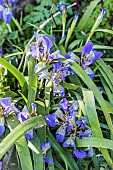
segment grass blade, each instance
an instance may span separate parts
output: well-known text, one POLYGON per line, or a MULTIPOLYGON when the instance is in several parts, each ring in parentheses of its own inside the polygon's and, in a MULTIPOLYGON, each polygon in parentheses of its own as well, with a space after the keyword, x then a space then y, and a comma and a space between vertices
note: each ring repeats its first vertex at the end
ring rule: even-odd
POLYGON ((100 1, 101 0, 96 0, 92 1, 88 7, 87 8, 87 9, 81 19, 78 24, 77 29, 79 31, 83 30, 83 29, 86 25, 89 19, 89 18, 91 15, 93 11, 96 7, 97 5, 100 1))
POLYGON ((9 62, 4 59, 0 57, 0 64, 2 64, 5 68, 6 66, 7 70, 11 72, 14 76, 15 77, 16 77, 21 87, 22 87, 23 93, 25 93, 27 88, 27 83, 24 77, 18 69, 9 63, 9 62))
MULTIPOLYGON (((17 140, 15 144, 16 146, 17 151, 19 156, 20 161, 22 170, 28 169, 31 170, 33 169, 32 164, 30 153, 27 145, 27 142, 24 136, 23 136, 18 140, 17 140)), ((11 132, 13 129, 15 129, 16 125, 17 127, 19 123, 16 116, 15 115, 11 115, 9 116, 8 116, 6 120, 9 128, 11 132)))
POLYGON ((35 101, 37 86, 37 74, 34 73, 35 62, 33 57, 31 56, 29 57, 28 66, 28 108, 32 107, 31 106, 31 103, 35 101))
MULTIPOLYGON (((98 119, 96 110, 94 102, 94 96, 92 91, 87 90, 83 89, 83 93, 85 105, 88 118, 92 131, 94 137, 104 138, 103 137, 103 136, 100 126, 99 121, 98 119)), ((112 161, 110 157, 107 149, 100 148, 100 150, 103 156, 110 166, 112 163, 112 161)))

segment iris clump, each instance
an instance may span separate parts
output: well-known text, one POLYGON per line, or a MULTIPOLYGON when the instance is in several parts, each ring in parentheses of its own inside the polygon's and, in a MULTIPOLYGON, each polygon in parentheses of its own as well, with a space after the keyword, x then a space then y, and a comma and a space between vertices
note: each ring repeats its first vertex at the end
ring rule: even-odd
POLYGON ((77 100, 75 101, 71 104, 70 103, 66 98, 64 98, 59 102, 59 106, 55 113, 51 114, 47 114, 45 118, 46 120, 46 121, 50 127, 55 127, 56 131, 56 140, 60 143, 62 143, 62 146, 65 148, 69 148, 69 146, 72 150, 72 155, 77 157, 78 158, 82 158, 86 156, 90 157, 93 156, 93 151, 91 148, 87 148, 81 149, 77 148, 76 139, 77 137, 81 139, 84 137, 92 137, 92 133, 90 128, 85 117, 79 115, 79 105, 77 100))
POLYGON ((75 73, 74 73, 70 67, 72 63, 65 59, 70 59, 79 64, 81 64, 81 65, 90 78, 93 79, 94 75, 95 75, 91 68, 89 66, 93 63, 99 58, 101 57, 103 53, 101 52, 97 52, 97 51, 93 49, 93 44, 91 41, 84 45, 81 52, 81 59, 71 51, 67 52, 66 55, 63 56, 60 52, 61 51, 57 50, 54 53, 52 49, 52 48, 55 42, 55 37, 51 36, 49 37, 43 34, 38 34, 36 31, 35 34, 36 42, 33 43, 29 48, 29 50, 26 55, 26 59, 29 55, 31 55, 36 59, 37 63, 35 66, 34 71, 34 72, 38 74, 38 80, 47 79, 45 80, 50 80, 53 88, 53 94, 58 94, 60 98, 61 97, 65 96, 65 90, 63 86, 61 84, 65 79, 66 81, 66 77, 72 74, 73 75, 77 74, 75 73), (66 62, 65 63, 61 61, 63 60, 66 62), (57 60, 57 64, 56 62, 57 60))
POLYGON ((4 21, 7 25, 9 23, 12 18, 13 14, 12 9, 12 5, 16 4, 18 0, 10 0, 4 1, 6 0, 1 0, 0 3, 0 19, 4 19, 4 21))

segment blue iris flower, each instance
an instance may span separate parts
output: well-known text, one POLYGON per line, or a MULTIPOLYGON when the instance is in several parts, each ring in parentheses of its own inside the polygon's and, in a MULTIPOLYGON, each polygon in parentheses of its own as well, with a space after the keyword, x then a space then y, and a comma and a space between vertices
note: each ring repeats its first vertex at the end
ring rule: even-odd
POLYGON ((86 66, 88 66, 93 63, 103 55, 103 53, 101 52, 97 52, 97 51, 93 49, 93 44, 90 40, 88 43, 83 46, 82 51, 82 58, 83 56, 82 60, 83 58, 82 65, 85 69, 86 66))
POLYGON ((58 86, 54 86, 53 90, 53 94, 58 94, 60 96, 58 97, 63 97, 65 94, 65 89, 60 85, 56 85, 58 86))
POLYGON ((13 13, 12 14, 12 9, 10 8, 4 8, 3 13, 3 18, 5 23, 8 24, 10 21, 12 17, 13 13))
POLYGON ((69 110, 68 109, 69 103, 67 99, 65 98, 63 98, 59 103, 59 107, 63 109, 65 111, 69 110))
POLYGON ((48 114, 47 116, 46 114, 45 120, 46 118, 46 122, 52 127, 56 127, 54 126, 58 125, 58 118, 56 114, 48 114))
POLYGON ((56 134, 56 140, 61 143, 62 143, 65 137, 66 131, 66 127, 60 126, 61 127, 57 129, 56 134))
POLYGON ((69 147, 71 145, 73 147, 77 146, 75 144, 75 137, 70 137, 63 143, 63 147, 69 147))
POLYGON ((68 9, 66 8, 70 5, 64 3, 63 1, 62 3, 60 3, 57 5, 58 9, 58 11, 62 13, 64 11, 62 10, 68 9))
POLYGON ((44 157, 44 161, 45 163, 54 164, 52 160, 50 158, 46 157, 44 157))
POLYGON ((90 149, 88 151, 87 155, 88 157, 92 157, 94 155, 93 148, 91 146, 90 149))
POLYGON ((41 148, 44 155, 51 146, 51 142, 49 141, 45 143, 42 143, 41 148))
POLYGON ((78 158, 84 158, 86 156, 86 152, 80 149, 77 149, 73 151, 73 156, 76 156, 78 158))

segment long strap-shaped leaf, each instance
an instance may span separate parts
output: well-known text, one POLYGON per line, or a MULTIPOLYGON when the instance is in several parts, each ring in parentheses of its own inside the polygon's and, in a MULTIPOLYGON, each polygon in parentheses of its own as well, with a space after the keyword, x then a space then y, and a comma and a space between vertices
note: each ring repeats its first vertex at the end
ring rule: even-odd
POLYGON ((9 70, 17 79, 19 83, 23 90, 23 92, 25 92, 27 88, 27 83, 24 77, 18 69, 12 65, 7 61, 4 59, 0 57, 0 64, 2 64, 5 68, 6 66, 7 70, 9 70))
POLYGON ((79 22, 77 27, 78 31, 80 31, 84 28, 88 21, 90 16, 95 8, 96 8, 97 4, 101 1, 99 0, 95 0, 91 2, 91 3, 87 8, 87 9, 79 22))
POLYGON ((113 86, 113 73, 105 62, 100 58, 101 59, 97 60, 97 62, 99 65, 105 72, 107 76, 110 80, 113 86))
MULTIPOLYGON (((113 150, 113 141, 108 139, 95 137, 83 137, 82 139, 76 138, 76 142, 78 147, 91 147, 100 148, 104 148, 108 149, 113 150)), ((113 168, 113 165, 112 166, 113 168)))
POLYGON ((63 160, 64 161, 66 162, 69 167, 70 170, 79 170, 79 169, 76 163, 72 157, 72 154, 71 156, 70 152, 65 151, 59 144, 49 130, 48 131, 48 136, 47 136, 51 143, 52 143, 52 147, 56 150, 63 160))
MULTIPOLYGON (((17 151, 19 156, 20 161, 22 170, 29 169, 29 170, 33 170, 31 158, 29 150, 27 144, 27 142, 24 136, 23 136, 18 140, 17 140, 15 144, 16 146, 17 151)), ((9 115, 6 119, 8 126, 11 132, 16 126, 18 126, 19 123, 16 116, 14 115, 9 115)))
POLYGON ((12 132, 8 134, 0 144, 0 160, 4 155, 14 144, 18 139, 28 131, 37 126, 44 126, 46 124, 43 117, 41 116, 37 116, 32 118, 31 118, 27 120, 21 124, 16 127, 12 132))
POLYGON ((32 101, 33 103, 35 101, 37 86, 37 74, 34 73, 35 62, 33 57, 31 56, 29 57, 28 66, 28 105, 29 109, 31 105, 30 105, 32 101))
MULTIPOLYGON (((94 102, 94 96, 92 91, 86 90, 84 88, 83 93, 85 105, 86 110, 88 118, 92 131, 94 137, 104 138, 103 137, 102 132, 100 126, 96 110, 94 102)), ((105 159, 108 163, 109 165, 113 165, 112 161, 107 150, 107 149, 100 148, 100 150, 105 159)))
POLYGON ((94 96, 95 96, 98 102, 99 103, 104 114, 108 125, 111 131, 112 134, 113 132, 113 128, 110 116, 107 109, 106 103, 99 91, 96 85, 95 84, 85 72, 82 68, 81 66, 80 66, 72 60, 68 59, 67 61, 69 61, 73 64, 69 67, 84 81, 84 82, 89 88, 90 89, 94 92, 94 96))

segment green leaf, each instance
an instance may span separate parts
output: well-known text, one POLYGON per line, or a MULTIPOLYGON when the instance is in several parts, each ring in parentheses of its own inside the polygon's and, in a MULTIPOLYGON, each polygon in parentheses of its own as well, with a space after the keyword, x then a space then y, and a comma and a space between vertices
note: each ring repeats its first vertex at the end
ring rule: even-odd
POLYGON ((94 45, 93 48, 96 49, 102 49, 109 50, 113 50, 113 47, 111 46, 98 45, 94 45))
POLYGON ((103 32, 113 34, 113 31, 108 29, 98 29, 94 31, 96 32, 100 31, 98 32, 103 32))
POLYGON ((47 136, 50 142, 52 143, 52 147, 57 151, 59 155, 62 159, 62 160, 66 162, 70 169, 71 170, 76 170, 74 169, 78 170, 79 170, 79 169, 75 161, 72 157, 72 156, 67 150, 65 151, 59 144, 53 136, 49 130, 48 131, 48 136, 47 136))
MULTIPOLYGON (((47 156, 54 162, 53 160, 52 149, 49 149, 47 153, 47 156)), ((49 170, 54 170, 54 164, 49 164, 48 167, 49 170)))
POLYGON ((106 73, 101 67, 97 67, 101 74, 101 75, 104 79, 108 85, 111 91, 113 92, 113 87, 111 82, 109 78, 106 74, 106 73))
POLYGON ((100 77, 100 79, 105 90, 107 96, 110 102, 113 103, 113 92, 112 94, 108 86, 108 85, 103 77, 100 77))
POLYGON ((33 151, 32 150, 33 158, 34 170, 39 170, 37 169, 42 170, 44 169, 44 164, 42 151, 40 145, 41 147, 41 143, 39 137, 34 136, 34 137, 31 141, 32 143, 36 148, 39 152, 39 154, 37 154, 33 151))
POLYGON ((45 84, 45 102, 46 110, 46 114, 50 113, 49 112, 50 106, 50 95, 51 85, 51 81, 49 81, 47 80, 45 84))
POLYGON ((89 19, 89 18, 91 15, 93 11, 96 7, 97 5, 100 1, 101 0, 93 0, 87 8, 87 9, 81 19, 78 24, 77 29, 79 31, 83 30, 83 29, 86 25, 89 19))
POLYGON ((64 88, 68 89, 75 90, 78 88, 79 88, 79 86, 71 83, 62 82, 61 84, 64 88))
MULTIPOLYGON (((92 131, 94 137, 104 138, 103 137, 102 132, 100 126, 99 121, 98 119, 96 110, 94 102, 94 96, 92 91, 87 90, 83 89, 83 93, 85 105, 88 118, 92 131)), ((107 149, 100 148, 100 150, 103 156, 109 165, 113 164, 112 163, 112 161, 110 157, 107 149)))
POLYGON ((107 76, 110 80, 113 86, 113 73, 105 62, 100 58, 100 59, 96 61, 99 65, 105 72, 107 76))
MULTIPOLYGON (((19 156, 20 161, 22 170, 28 169, 31 170, 33 169, 32 164, 30 153, 27 145, 27 142, 24 136, 23 135, 20 139, 19 137, 19 141, 18 139, 15 144, 16 146, 17 151, 19 156)), ((11 132, 12 131, 15 129, 15 127, 19 125, 19 123, 16 116, 14 115, 9 115, 6 119, 8 126, 11 132)))
MULTIPOLYGON (((104 148, 108 149, 113 150, 113 141, 108 139, 95 137, 83 137, 82 139, 76 138, 77 146, 80 147, 91 147, 100 148, 104 148)), ((112 166, 113 168, 113 165, 112 166)))
POLYGON ((82 41, 80 40, 75 40, 69 45, 68 50, 72 50, 75 46, 80 45, 78 44, 82 41))
POLYGON ((7 70, 11 72, 17 79, 19 83, 22 88, 24 94, 26 92, 27 84, 27 83, 24 77, 18 69, 12 65, 7 61, 0 57, 0 64, 2 64, 5 68, 6 66, 7 70))
POLYGON ((33 128, 37 126, 42 126, 46 125, 46 124, 43 117, 41 116, 38 116, 31 118, 25 121, 21 124, 20 124, 10 133, 6 136, 0 144, 0 160, 8 150, 13 146, 16 141, 28 131, 29 131, 33 128))
POLYGON ((37 76, 34 72, 35 62, 33 57, 31 56, 29 57, 28 66, 28 107, 31 108, 31 103, 35 101, 37 86, 37 76))

